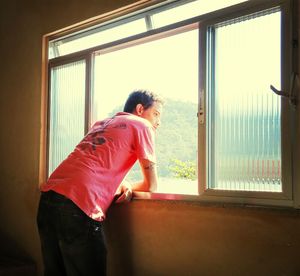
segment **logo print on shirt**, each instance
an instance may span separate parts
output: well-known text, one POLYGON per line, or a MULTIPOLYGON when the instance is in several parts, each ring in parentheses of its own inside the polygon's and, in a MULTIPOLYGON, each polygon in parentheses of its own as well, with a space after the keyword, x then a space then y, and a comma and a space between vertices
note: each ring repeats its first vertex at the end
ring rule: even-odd
POLYGON ((99 133, 101 132, 98 133, 95 133, 95 135, 92 135, 92 146, 93 150, 96 150, 96 146, 98 145, 102 145, 102 144, 106 143, 106 139, 102 136, 98 136, 98 134, 100 134, 104 132, 99 133))
POLYGON ((126 129, 127 127, 126 123, 120 123, 116 125, 115 124, 114 128, 119 129, 126 129))
POLYGON ((103 134, 107 133, 107 128, 110 126, 111 128, 124 130, 127 129, 127 124, 122 122, 118 124, 111 126, 109 124, 113 121, 114 117, 111 118, 105 121, 100 122, 98 127, 86 135, 86 136, 79 145, 79 146, 82 150, 86 149, 90 147, 95 151, 97 146, 100 146, 104 144, 108 141, 113 141, 113 139, 109 137, 105 137, 103 134))
POLYGON ((102 145, 106 143, 107 140, 112 141, 113 141, 113 139, 109 137, 104 137, 103 135, 106 131, 106 129, 111 122, 113 121, 114 117, 112 117, 106 121, 100 122, 100 126, 89 133, 87 134, 78 146, 80 149, 84 150, 90 147, 92 147, 93 150, 96 150, 96 148, 98 145, 102 145))

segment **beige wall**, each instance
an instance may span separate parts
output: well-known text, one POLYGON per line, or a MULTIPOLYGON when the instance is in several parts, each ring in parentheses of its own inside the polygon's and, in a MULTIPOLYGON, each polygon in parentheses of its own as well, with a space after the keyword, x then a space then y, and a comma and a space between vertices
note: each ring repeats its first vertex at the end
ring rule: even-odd
MULTIPOLYGON (((128 205, 112 207, 106 227, 110 246, 109 267, 110 275, 296 275, 300 275, 299 251, 300 247, 300 225, 298 212, 249 208, 210 206, 189 203, 137 200, 128 205)), ((38 180, 40 130, 41 72, 41 57, 42 35, 128 4, 135 1, 85 0, 44 0, 36 1, 2 0, 0 12, 0 59, 1 63, 0 86, 0 119, 1 124, 0 147, 0 188, 0 216, 1 248, 4 252, 36 260, 40 271, 41 262, 38 237, 35 224, 36 209, 39 195, 37 188, 38 180)), ((296 164, 294 168, 295 183, 300 186, 299 166, 300 162, 300 152, 298 147, 294 149, 296 164)), ((296 140, 300 141, 300 122, 298 109, 297 118, 296 140)), ((296 33, 300 33, 299 24, 296 33)))
POLYGON ((139 275, 143 276, 162 275, 251 275, 300 275, 300 265, 298 260, 300 245, 300 239, 299 235, 300 225, 299 215, 284 211, 274 211, 250 208, 241 209, 233 207, 209 206, 187 203, 136 201, 126 206, 114 206, 111 210, 107 221, 108 239, 112 247, 110 252, 114 257, 111 268, 115 275, 139 275), (122 274, 122 270, 128 273, 122 274))

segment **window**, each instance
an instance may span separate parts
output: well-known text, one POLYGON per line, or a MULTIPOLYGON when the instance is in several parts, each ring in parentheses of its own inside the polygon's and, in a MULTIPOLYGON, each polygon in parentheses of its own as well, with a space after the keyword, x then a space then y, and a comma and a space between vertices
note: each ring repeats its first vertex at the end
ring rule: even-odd
POLYGON ((206 86, 202 89, 206 92, 206 151, 205 155, 207 167, 204 193, 217 195, 219 194, 231 196, 235 194, 240 197, 280 198, 285 199, 291 198, 291 190, 287 180, 289 179, 287 167, 291 168, 291 164, 287 160, 289 154, 282 142, 283 133, 287 133, 285 128, 281 123, 286 120, 286 107, 279 96, 271 92, 270 87, 271 83, 282 89, 284 61, 284 49, 282 27, 284 16, 281 7, 273 7, 252 13, 234 17, 224 20, 214 20, 206 25, 206 69, 203 64, 201 69, 206 70, 206 86))
POLYGON ((51 68, 50 75, 51 82, 50 107, 49 145, 49 172, 52 172, 59 164, 73 149, 77 142, 81 140, 84 134, 85 104, 85 75, 86 65, 84 59, 64 65, 55 66, 51 68))
POLYGON ((282 192, 281 159, 281 140, 280 120, 281 116, 280 99, 277 95, 271 93, 269 87, 271 83, 281 88, 280 71, 280 33, 281 15, 279 10, 271 10, 262 15, 254 14, 240 19, 236 22, 223 22, 209 28, 209 47, 213 53, 209 62, 212 70, 210 79, 213 83, 208 94, 208 102, 210 106, 209 121, 207 130, 209 145, 209 168, 208 181, 211 189, 257 191, 282 192))
MULTIPOLYGON (((289 86, 289 75, 291 71, 287 58, 289 49, 287 44, 289 1, 262 3, 258 1, 233 1, 213 1, 213 5, 205 1, 168 1, 116 19, 61 37, 49 38, 49 82, 48 175, 52 172, 80 140, 91 124, 121 110, 128 94, 135 89, 149 89, 157 92, 167 99, 162 119, 162 125, 157 134, 157 152, 160 183, 156 194, 180 195, 179 198, 241 202, 259 202, 278 205, 291 205, 292 194, 289 142, 281 138, 289 132, 288 116, 289 104, 271 91, 270 84, 285 92, 289 86)), ((131 180, 140 179, 140 171, 136 165, 127 177, 131 180)))

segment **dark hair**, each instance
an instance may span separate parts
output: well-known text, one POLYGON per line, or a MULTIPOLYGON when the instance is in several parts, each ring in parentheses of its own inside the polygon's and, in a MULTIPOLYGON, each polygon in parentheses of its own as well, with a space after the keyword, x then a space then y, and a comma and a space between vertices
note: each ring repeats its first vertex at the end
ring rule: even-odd
POLYGON ((153 102, 160 102, 162 105, 164 101, 163 100, 160 96, 150 91, 146 90, 134 90, 129 96, 124 106, 123 112, 133 113, 135 109, 135 108, 138 104, 142 104, 145 109, 146 109, 152 106, 153 102))

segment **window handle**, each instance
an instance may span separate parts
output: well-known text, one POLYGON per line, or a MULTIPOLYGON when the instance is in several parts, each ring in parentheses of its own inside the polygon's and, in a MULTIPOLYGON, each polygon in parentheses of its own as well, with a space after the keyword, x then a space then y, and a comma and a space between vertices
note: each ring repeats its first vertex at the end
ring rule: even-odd
POLYGON ((299 87, 299 81, 298 74, 297 74, 294 72, 293 71, 291 78, 291 80, 290 93, 285 92, 277 89, 272 85, 270 85, 270 89, 276 94, 282 97, 289 99, 290 104, 294 107, 296 107, 297 103, 297 99, 295 93, 296 93, 295 91, 296 89, 295 88, 296 84, 295 84, 297 81, 297 87, 299 87))
POLYGON ((286 93, 283 91, 277 89, 272 85, 270 85, 270 89, 276 94, 283 97, 288 98, 291 96, 287 93, 286 93))

